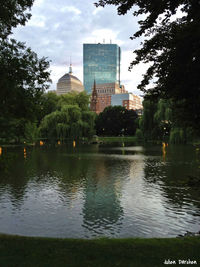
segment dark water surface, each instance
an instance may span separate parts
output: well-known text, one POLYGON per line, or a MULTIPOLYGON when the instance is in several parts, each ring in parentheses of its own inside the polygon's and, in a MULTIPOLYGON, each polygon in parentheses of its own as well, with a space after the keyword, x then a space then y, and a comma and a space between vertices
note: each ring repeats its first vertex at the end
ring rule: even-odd
POLYGON ((140 146, 114 147, 93 145, 73 148, 69 146, 28 148, 3 148, 0 158, 0 233, 6 233, 33 236, 88 238, 103 236, 114 237, 170 237, 190 231, 196 232, 200 230, 200 187, 191 187, 187 185, 188 176, 194 176, 199 177, 200 167, 200 152, 192 146, 170 146, 166 148, 166 153, 163 153, 161 146, 152 146, 144 147, 140 146))

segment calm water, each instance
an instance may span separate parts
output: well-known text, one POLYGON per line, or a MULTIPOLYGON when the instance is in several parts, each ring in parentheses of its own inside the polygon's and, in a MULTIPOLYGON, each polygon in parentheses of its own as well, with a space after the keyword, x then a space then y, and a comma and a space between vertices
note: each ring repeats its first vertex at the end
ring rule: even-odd
POLYGON ((104 147, 96 145, 73 148, 69 146, 50 148, 45 147, 33 148, 4 148, 0 160, 0 233, 7 233, 34 236, 89 238, 102 236, 115 237, 167 237, 183 234, 187 231, 200 231, 200 189, 196 187, 190 187, 185 185, 189 175, 199 177, 200 167, 200 152, 191 146, 170 146, 166 148, 166 153, 163 153, 161 146, 144 147, 140 146, 116 147, 104 147))

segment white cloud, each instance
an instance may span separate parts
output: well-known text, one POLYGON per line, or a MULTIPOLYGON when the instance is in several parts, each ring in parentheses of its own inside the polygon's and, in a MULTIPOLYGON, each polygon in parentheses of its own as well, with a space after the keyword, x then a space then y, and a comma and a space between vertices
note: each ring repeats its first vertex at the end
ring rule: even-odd
POLYGON ((141 79, 141 74, 145 67, 136 67, 132 72, 128 72, 128 67, 133 57, 132 51, 138 46, 138 41, 132 41, 128 38, 138 29, 135 19, 130 12, 124 16, 118 16, 116 7, 110 6, 103 8, 96 8, 93 3, 89 0, 84 1, 80 0, 73 1, 69 0, 36 0, 31 11, 32 17, 25 27, 19 27, 14 30, 14 37, 20 41, 24 41, 37 53, 39 57, 45 56, 51 60, 51 77, 53 81, 51 89, 56 89, 57 80, 68 71, 70 55, 72 59, 74 75, 83 81, 83 43, 93 43, 101 42, 110 43, 110 40, 120 46, 122 51, 121 79, 129 91, 135 91, 138 83, 141 79))
POLYGON ((65 6, 63 7, 59 10, 63 13, 68 12, 72 12, 76 14, 76 15, 80 15, 81 13, 81 11, 77 8, 73 6, 65 6))
POLYGON ((101 11, 104 10, 103 7, 99 7, 95 9, 94 10, 92 13, 92 15, 95 15, 101 11))
POLYGON ((110 29, 97 29, 99 30, 94 30, 91 34, 84 39, 83 38, 83 43, 111 43, 109 42, 115 43, 119 45, 122 45, 124 42, 121 40, 117 38, 119 32, 114 31, 110 29))
POLYGON ((132 50, 127 51, 123 51, 122 49, 121 60, 121 82, 124 86, 125 84, 125 89, 138 95, 141 95, 142 93, 141 91, 137 89, 137 85, 140 83, 142 75, 145 71, 147 68, 148 67, 143 64, 142 64, 135 66, 134 67, 131 71, 128 71, 130 64, 134 59, 134 55, 132 50))
POLYGON ((34 5, 34 7, 39 7, 43 5, 45 1, 46 0, 35 0, 34 5))
POLYGON ((46 19, 44 16, 40 15, 33 15, 31 19, 31 20, 28 21, 27 26, 30 26, 43 28, 45 27, 46 19))

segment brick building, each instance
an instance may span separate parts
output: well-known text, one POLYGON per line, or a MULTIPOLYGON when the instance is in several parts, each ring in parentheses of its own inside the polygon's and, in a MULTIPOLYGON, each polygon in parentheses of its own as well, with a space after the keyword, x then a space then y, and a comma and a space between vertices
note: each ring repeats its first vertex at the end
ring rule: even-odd
POLYGON ((110 83, 96 84, 96 82, 94 82, 92 93, 91 104, 91 110, 97 113, 98 114, 104 110, 107 107, 111 105, 111 101, 112 95, 117 94, 123 93, 127 92, 122 84, 120 87, 118 83, 110 83))
POLYGON ((112 83, 96 84, 96 82, 94 82, 93 90, 92 91, 91 106, 91 110, 97 113, 98 114, 103 111, 106 107, 110 106, 114 106, 118 105, 123 106, 127 109, 129 110, 133 109, 134 110, 142 110, 142 101, 140 97, 131 93, 129 93, 125 90, 124 86, 120 86, 116 83, 112 83))

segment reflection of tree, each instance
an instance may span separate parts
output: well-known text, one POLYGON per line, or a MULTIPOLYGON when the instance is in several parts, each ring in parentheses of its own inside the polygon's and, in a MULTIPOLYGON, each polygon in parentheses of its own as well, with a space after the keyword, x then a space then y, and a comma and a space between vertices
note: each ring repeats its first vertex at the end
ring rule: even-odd
MULTIPOLYGON (((87 184, 85 188, 85 203, 83 208, 83 212, 84 222, 83 226, 87 229, 100 234, 102 230, 110 230, 115 229, 115 224, 119 228, 122 223, 123 210, 120 205, 120 201, 119 197, 121 192, 118 192, 119 184, 118 186, 119 181, 116 169, 117 170, 121 162, 117 160, 111 160, 102 157, 100 160, 93 161, 93 165, 88 174, 87 184)), ((127 173, 130 168, 126 168, 127 173)))
MULTIPOLYGON (((5 152, 1 158, 0 161, 1 166, 0 171, 0 187, 8 189, 9 195, 11 196, 11 200, 14 206, 16 207, 20 206, 23 202, 23 201, 28 180, 27 177, 27 171, 25 167, 24 169, 24 161, 23 148, 19 148, 21 149, 18 149, 14 152, 5 152)), ((1 190, 0 192, 2 193, 5 191, 1 190)))
MULTIPOLYGON (((145 171, 145 180, 149 183, 157 184, 164 193, 164 196, 167 197, 168 201, 174 205, 181 207, 188 204, 192 204, 196 205, 200 208, 199 200, 200 202, 200 191, 199 187, 188 187, 189 176, 199 177, 198 163, 194 148, 190 146, 174 146, 170 145, 170 146, 166 148, 165 162, 161 156, 160 160, 154 157, 150 157, 146 159, 144 173, 145 171)), ((157 150, 157 156, 158 154, 162 155, 162 148, 160 147, 159 153, 157 150)))
POLYGON ((64 147, 57 149, 49 147, 50 148, 26 148, 26 158, 24 158, 24 147, 14 149, 11 151, 4 152, 0 158, 0 188, 4 188, 0 192, 5 192, 5 188, 8 189, 11 200, 14 206, 22 205, 28 184, 31 182, 37 187, 45 187, 45 184, 56 184, 58 186, 57 190, 60 190, 59 195, 65 198, 69 196, 74 196, 87 172, 88 166, 88 162, 83 160, 80 151, 74 153, 70 148, 64 147))

